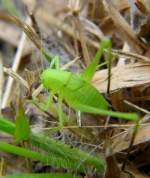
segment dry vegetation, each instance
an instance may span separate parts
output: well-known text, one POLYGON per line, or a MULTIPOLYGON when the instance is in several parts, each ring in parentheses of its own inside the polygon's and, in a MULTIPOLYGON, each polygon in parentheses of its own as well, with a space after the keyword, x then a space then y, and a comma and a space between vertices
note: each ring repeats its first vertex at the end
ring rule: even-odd
MULTIPOLYGON (((110 117, 88 114, 82 114, 82 127, 78 127, 76 123, 76 113, 67 107, 63 108, 69 119, 63 130, 49 136, 54 139, 68 144, 71 148, 76 147, 93 155, 97 154, 103 157, 107 164, 107 169, 104 176, 97 174, 89 168, 83 175, 78 172, 78 176, 89 178, 99 177, 114 178, 148 178, 150 175, 150 112, 149 99, 150 101, 149 85, 150 81, 150 14, 150 0, 87 0, 22 0, 24 1, 14 0, 14 4, 22 15, 22 21, 30 26, 34 34, 27 30, 28 38, 23 32, 29 26, 22 26, 10 16, 4 7, 1 6, 0 15, 0 98, 1 116, 7 117, 14 122, 16 117, 16 112, 21 102, 34 132, 44 132, 56 126, 58 119, 57 113, 51 109, 49 112, 42 111, 30 102, 29 99, 37 99, 42 102, 47 96, 46 92, 40 85, 39 75, 44 69, 48 68, 49 64, 40 52, 42 45, 54 55, 59 55, 61 59, 61 67, 76 73, 81 71, 89 64, 97 49, 102 38, 107 35, 112 41, 112 49, 113 59, 111 72, 110 95, 107 94, 108 76, 108 71, 105 59, 107 55, 106 50, 101 61, 102 65, 100 69, 96 72, 91 83, 108 99, 112 106, 112 110, 123 112, 136 112, 140 117, 140 125, 136 134, 135 139, 133 138, 134 126, 133 122, 110 117)), ((32 172, 56 172, 63 173, 68 171, 61 168, 56 168, 53 166, 48 166, 37 161, 28 161, 28 166, 24 158, 0 152, 1 160, 0 167, 1 175, 17 172, 30 172, 32 167, 32 172)), ((2 140, 8 143, 14 142, 9 136, 2 133, 0 136, 2 140)))

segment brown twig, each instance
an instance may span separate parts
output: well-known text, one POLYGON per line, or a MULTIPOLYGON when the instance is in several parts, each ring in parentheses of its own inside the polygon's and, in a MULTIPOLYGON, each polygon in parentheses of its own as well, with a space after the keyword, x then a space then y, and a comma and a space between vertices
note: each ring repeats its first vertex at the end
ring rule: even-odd
POLYGON ((3 86, 4 78, 3 71, 3 67, 2 58, 0 55, 0 116, 1 114, 2 104, 2 100, 3 86))

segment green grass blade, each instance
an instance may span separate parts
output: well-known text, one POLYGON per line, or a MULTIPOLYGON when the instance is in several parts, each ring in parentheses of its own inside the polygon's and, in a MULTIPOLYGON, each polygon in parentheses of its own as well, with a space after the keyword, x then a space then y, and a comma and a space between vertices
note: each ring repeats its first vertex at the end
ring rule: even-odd
POLYGON ((2 5, 11 15, 18 16, 18 17, 21 16, 20 12, 18 11, 14 4, 12 0, 2 0, 2 5))
POLYGON ((71 169, 77 171, 75 170, 81 171, 79 172, 84 172, 84 169, 82 165, 79 166, 77 170, 77 165, 76 162, 70 161, 72 160, 65 159, 53 154, 53 153, 46 154, 42 154, 39 152, 32 151, 28 149, 16 146, 6 143, 2 141, 0 141, 0 150, 4 152, 14 154, 20 156, 22 156, 26 158, 39 161, 47 165, 52 165, 58 167, 62 167, 67 169, 71 169))
POLYGON ((43 144, 41 144, 41 142, 44 138, 44 136, 42 135, 36 135, 31 138, 33 144, 38 146, 40 143, 40 148, 42 147, 43 150, 47 151, 51 151, 65 158, 67 158, 71 160, 79 163, 85 165, 90 165, 95 167, 98 171, 103 172, 104 172, 106 167, 105 162, 105 161, 100 158, 96 158, 96 157, 89 154, 85 152, 75 148, 69 149, 71 148, 67 145, 61 142, 55 141, 55 140, 48 137, 45 137, 45 143, 43 144))
POLYGON ((10 121, 9 120, 5 118, 0 116, 0 131, 7 133, 7 134, 14 135, 15 131, 15 124, 10 121))
POLYGON ((18 143, 24 141, 28 141, 30 137, 30 128, 29 124, 28 119, 26 116, 23 108, 22 105, 20 105, 17 112, 16 119, 16 125, 14 137, 15 137, 15 142, 18 143))
POLYGON ((49 158, 48 160, 47 156, 45 156, 37 152, 36 152, 23 148, 9 144, 2 141, 0 141, 0 150, 5 152, 21 156, 35 160, 38 160, 42 162, 47 164, 48 162, 49 164, 49 158))
POLYGON ((65 174, 61 173, 43 173, 39 174, 41 173, 33 174, 27 174, 19 173, 17 174, 4 176, 3 178, 82 178, 78 176, 75 176, 71 174, 63 173, 65 174))
MULTIPOLYGON (((37 147, 45 151, 47 155, 47 157, 53 158, 52 165, 63 165, 60 163, 63 163, 67 168, 70 167, 72 168, 70 169, 77 170, 83 172, 83 168, 87 166, 88 165, 90 165, 96 168, 97 171, 104 172, 106 168, 105 161, 101 159, 91 155, 85 152, 75 148, 72 149, 67 145, 61 142, 56 141, 53 139, 41 134, 31 134, 31 138, 30 138, 32 145, 37 147), (69 167, 68 165, 69 163, 69 167)), ((6 118, 0 117, 0 130, 11 135, 14 135, 15 131, 15 126, 12 122, 7 120, 6 118)))

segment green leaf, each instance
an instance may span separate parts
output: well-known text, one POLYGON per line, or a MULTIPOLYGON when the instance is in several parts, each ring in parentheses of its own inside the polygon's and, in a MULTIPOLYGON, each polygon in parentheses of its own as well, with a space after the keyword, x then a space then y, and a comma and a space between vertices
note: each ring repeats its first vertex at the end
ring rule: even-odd
POLYGON ((20 156, 22 156, 26 158, 39 161, 47 165, 52 165, 58 167, 62 167, 67 169, 71 169, 77 171, 84 172, 84 169, 83 164, 79 164, 79 161, 78 164, 80 166, 77 166, 77 162, 74 162, 68 159, 65 159, 55 154, 51 153, 47 154, 42 154, 44 153, 37 152, 24 148, 12 145, 13 144, 9 144, 2 141, 0 141, 0 150, 5 152, 8 153, 14 154, 20 156))
MULTIPOLYGON (((44 162, 48 160, 49 165, 51 165, 59 167, 63 167, 69 169, 71 169, 78 172, 84 172, 87 166, 89 165, 95 168, 96 168, 97 171, 104 172, 106 168, 105 161, 98 157, 98 158, 89 154, 84 151, 75 148, 71 148, 67 145, 61 142, 57 141, 42 134, 35 134, 31 133, 31 144, 36 147, 41 149, 41 150, 45 151, 46 155, 44 162)), ((6 118, 0 117, 0 130, 8 134, 13 135, 14 135, 15 131, 15 124, 14 124, 6 118), (8 128, 10 129, 5 129, 8 128)), ((23 149, 22 147, 21 152, 22 153, 23 151, 23 156, 27 157, 32 159, 32 158, 40 161, 43 162, 43 157, 41 160, 41 156, 37 156, 41 153, 33 153, 33 151, 23 149), (35 154, 37 155, 33 157, 29 157, 29 156, 33 156, 35 154)), ((4 151, 10 151, 10 153, 14 153, 11 151, 14 151, 16 147, 12 146, 9 150, 2 150, 4 151)), ((20 154, 20 149, 19 147, 19 152, 16 152, 16 154, 21 156, 20 154)))
POLYGON ((7 134, 14 135, 15 131, 15 124, 10 121, 9 120, 5 118, 0 116, 0 131, 7 133, 7 134))
POLYGON ((4 176, 3 178, 81 178, 81 177, 70 174, 64 173, 43 173, 39 174, 41 173, 33 174, 25 174, 21 173, 19 174, 20 173, 17 174, 4 176))
POLYGON ((14 135, 16 143, 18 143, 24 141, 28 141, 30 137, 30 128, 29 124, 28 119, 26 116, 23 108, 22 105, 20 105, 17 112, 16 119, 16 124, 15 133, 14 135))
POLYGON ((80 165, 89 165, 95 167, 97 171, 104 172, 106 168, 105 161, 99 157, 98 159, 96 156, 91 155, 86 152, 76 148, 71 148, 67 145, 61 142, 55 141, 55 140, 45 136, 41 134, 42 135, 37 134, 39 135, 33 135, 31 139, 32 144, 38 146, 44 150, 50 152, 50 151, 58 155, 60 156, 58 157, 64 157, 65 159, 69 159, 69 160, 77 163, 76 166, 77 164, 76 170, 79 166, 80 165), (43 139, 45 142, 44 141, 42 145, 42 143, 43 139), (45 137, 45 141, 44 139, 45 137))

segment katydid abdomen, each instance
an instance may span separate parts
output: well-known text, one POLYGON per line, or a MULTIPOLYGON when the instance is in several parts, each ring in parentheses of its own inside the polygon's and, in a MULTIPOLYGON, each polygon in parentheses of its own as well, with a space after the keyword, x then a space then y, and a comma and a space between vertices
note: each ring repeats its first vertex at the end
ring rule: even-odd
POLYGON ((83 112, 98 114, 107 116, 107 115, 126 119, 135 121, 138 120, 138 115, 134 113, 124 113, 109 111, 108 108, 109 105, 105 99, 99 92, 96 88, 95 88, 89 83, 83 79, 80 75, 71 73, 72 72, 58 70, 54 69, 47 69, 42 73, 41 78, 43 84, 47 89, 53 91, 51 92, 56 93, 61 96, 61 99, 65 100, 66 103, 71 107, 76 110, 83 112))
POLYGON ((76 106, 81 105, 85 105, 89 106, 103 109, 107 109, 109 104, 107 102, 104 98, 99 92, 96 88, 95 88, 89 83, 83 80, 80 75, 77 75, 67 71, 64 71, 52 69, 47 69, 42 73, 41 78, 43 85, 48 89, 54 91, 62 96, 63 100, 65 100, 66 103, 74 109, 77 109, 73 107, 76 106))
MULTIPOLYGON (((80 77, 76 76, 73 76, 73 78, 71 78, 63 92, 64 98, 68 105, 75 109, 81 110, 80 109, 80 105, 84 105, 93 107, 95 108, 108 109, 109 104, 107 102, 103 96, 99 93, 99 91, 90 84, 87 82, 83 80, 81 82, 79 85, 73 88, 71 83, 73 83, 72 79, 73 81, 76 77, 76 80, 81 80, 80 77)), ((88 111, 89 110, 85 111, 88 112, 88 111)))

